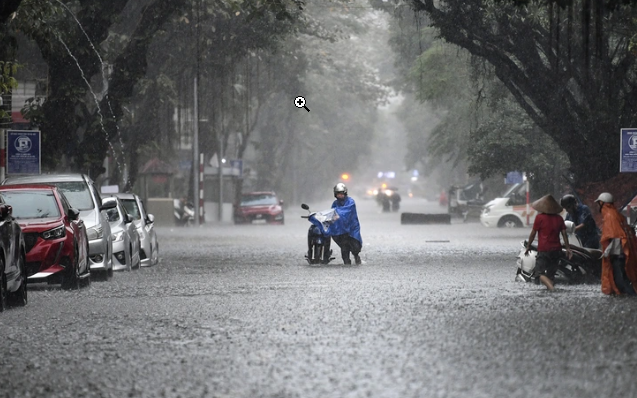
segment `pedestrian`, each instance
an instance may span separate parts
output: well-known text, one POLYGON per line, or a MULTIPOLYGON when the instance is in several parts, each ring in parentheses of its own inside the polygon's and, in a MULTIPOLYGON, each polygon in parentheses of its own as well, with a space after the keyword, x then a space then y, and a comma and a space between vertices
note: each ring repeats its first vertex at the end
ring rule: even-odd
POLYGON ((337 183, 333 190, 335 199, 331 207, 336 210, 339 217, 330 227, 330 234, 341 249, 341 254, 345 265, 351 264, 350 253, 354 256, 356 265, 361 265, 360 251, 362 250, 362 239, 360 231, 360 223, 357 214, 356 204, 353 198, 349 197, 347 187, 342 183, 337 183))
POLYGON ((525 256, 529 254, 533 242, 537 234, 538 239, 536 263, 534 274, 539 280, 550 291, 554 291, 554 279, 557 269, 559 261, 562 256, 562 245, 560 241, 560 232, 564 241, 564 246, 568 259, 572 257, 564 220, 560 214, 563 209, 550 194, 535 201, 531 205, 538 213, 535 218, 531 232, 529 236, 525 256))
POLYGON ((598 205, 603 219, 601 239, 602 253, 602 268, 601 285, 603 294, 624 294, 633 296, 636 294, 633 287, 637 281, 637 239, 634 231, 625 218, 615 207, 612 194, 604 191, 595 201, 598 205))
POLYGON ((567 211, 566 221, 572 221, 575 226, 575 234, 579 239, 584 248, 599 249, 600 245, 600 236, 599 231, 589 207, 583 204, 578 202, 574 195, 568 194, 563 196, 560 202, 561 206, 567 211))

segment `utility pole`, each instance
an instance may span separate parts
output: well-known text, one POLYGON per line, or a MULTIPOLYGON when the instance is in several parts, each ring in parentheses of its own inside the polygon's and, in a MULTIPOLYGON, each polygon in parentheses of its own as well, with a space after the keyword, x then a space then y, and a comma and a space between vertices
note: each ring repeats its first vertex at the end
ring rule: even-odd
POLYGON ((200 178, 199 141, 199 120, 198 97, 198 83, 200 64, 199 42, 200 30, 200 1, 197 1, 196 41, 196 72, 194 80, 194 108, 193 151, 193 162, 192 166, 193 176, 193 191, 194 221, 194 225, 198 227, 200 226, 200 191, 199 184, 200 178))

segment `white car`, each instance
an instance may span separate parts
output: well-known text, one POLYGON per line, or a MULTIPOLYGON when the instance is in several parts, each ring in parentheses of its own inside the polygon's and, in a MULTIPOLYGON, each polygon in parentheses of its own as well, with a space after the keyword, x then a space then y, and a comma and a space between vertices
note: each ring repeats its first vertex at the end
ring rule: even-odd
MULTIPOLYGON (((487 227, 504 227, 511 228, 522 227, 527 224, 527 204, 513 205, 511 198, 505 197, 503 198, 496 198, 485 204, 480 215, 480 220, 483 225, 487 227)), ((533 223, 537 213, 529 204, 528 221, 528 225, 533 223)))
POLYGON ((159 261, 159 254, 158 241, 154 225, 154 216, 147 213, 143 203, 138 195, 130 193, 118 193, 109 195, 119 198, 127 212, 133 217, 140 239, 140 252, 141 266, 149 266, 156 265, 159 261))
POLYGON ((140 254, 140 239, 133 217, 128 213, 119 199, 114 197, 107 197, 103 199, 103 206, 108 208, 103 212, 105 212, 111 228, 113 252, 113 269, 117 271, 122 270, 130 271, 133 269, 139 269, 141 265, 140 254))

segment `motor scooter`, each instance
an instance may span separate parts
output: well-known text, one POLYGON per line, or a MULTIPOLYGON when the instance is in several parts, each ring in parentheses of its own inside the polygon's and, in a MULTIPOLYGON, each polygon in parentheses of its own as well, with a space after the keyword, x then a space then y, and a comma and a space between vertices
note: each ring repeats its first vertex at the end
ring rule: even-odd
POLYGON ((338 215, 334 209, 317 212, 311 212, 307 203, 300 206, 310 214, 300 217, 306 218, 313 224, 309 227, 308 234, 308 250, 305 257, 310 265, 321 264, 327 264, 336 258, 332 256, 332 250, 330 249, 331 239, 327 233, 328 229, 332 222, 338 219, 338 215))
POLYGON ((195 217, 195 209, 193 204, 189 202, 186 202, 182 204, 180 199, 174 199, 174 215, 175 225, 180 226, 189 227, 194 225, 195 217))
MULTIPOLYGON (((567 233, 569 237, 569 243, 572 253, 572 258, 568 259, 566 255, 566 251, 562 243, 562 248, 563 256, 559 260, 557 272, 555 277, 556 281, 569 284, 594 283, 599 283, 601 279, 601 259, 602 251, 597 249, 584 248, 579 239, 574 232, 575 224, 571 221, 565 221, 567 233)), ((535 269, 537 252, 537 246, 531 244, 531 249, 528 255, 525 255, 527 243, 525 239, 521 244, 522 247, 517 257, 516 263, 517 267, 515 280, 522 282, 530 282, 539 284, 539 280, 533 274, 535 269)))

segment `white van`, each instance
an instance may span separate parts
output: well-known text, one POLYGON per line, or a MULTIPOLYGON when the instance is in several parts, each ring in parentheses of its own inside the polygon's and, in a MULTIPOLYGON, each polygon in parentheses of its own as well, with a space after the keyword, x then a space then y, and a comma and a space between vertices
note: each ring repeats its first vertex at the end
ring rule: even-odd
MULTIPOLYGON (((518 227, 522 227, 527 224, 526 188, 524 183, 519 183, 512 186, 502 197, 496 198, 484 205, 480 216, 480 220, 483 225, 487 227, 506 227, 511 228, 518 227)), ((533 223, 537 212, 529 205, 529 224, 533 223)))

